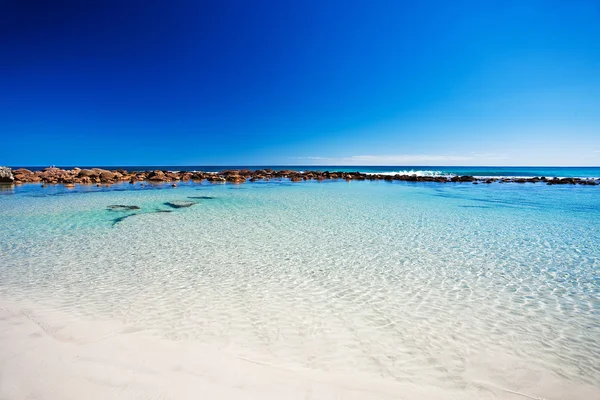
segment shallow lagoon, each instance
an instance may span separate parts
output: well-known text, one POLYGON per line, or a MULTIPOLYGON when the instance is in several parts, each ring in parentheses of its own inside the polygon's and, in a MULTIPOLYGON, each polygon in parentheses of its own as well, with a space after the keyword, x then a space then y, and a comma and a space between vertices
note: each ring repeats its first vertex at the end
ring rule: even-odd
POLYGON ((234 185, 180 183, 178 189, 165 185, 114 185, 110 188, 25 185, 0 192, 0 297, 12 303, 37 304, 83 318, 118 321, 134 329, 176 341, 198 341, 243 358, 289 370, 301 369, 379 377, 388 380, 457 390, 485 386, 550 398, 558 387, 577 396, 574 387, 600 391, 600 191, 597 187, 496 184, 491 185, 328 181, 319 183, 260 182, 234 185), (195 201, 191 207, 172 208, 166 202, 195 201), (110 205, 138 205, 139 210, 110 210, 110 205))

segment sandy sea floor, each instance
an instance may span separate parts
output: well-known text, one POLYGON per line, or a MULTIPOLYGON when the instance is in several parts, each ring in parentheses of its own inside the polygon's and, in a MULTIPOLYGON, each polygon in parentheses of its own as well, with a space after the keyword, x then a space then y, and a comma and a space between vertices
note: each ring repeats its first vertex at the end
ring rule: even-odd
POLYGON ((179 187, 115 185, 109 188, 20 187, 0 195, 0 399, 185 399, 210 398, 239 399, 591 399, 600 397, 600 280, 600 213, 597 188, 494 184, 485 186, 370 182, 287 183, 273 182, 238 185, 183 184, 179 187), (166 202, 193 201, 191 207, 173 208, 166 202), (115 205, 134 205, 140 209, 110 208, 115 205))

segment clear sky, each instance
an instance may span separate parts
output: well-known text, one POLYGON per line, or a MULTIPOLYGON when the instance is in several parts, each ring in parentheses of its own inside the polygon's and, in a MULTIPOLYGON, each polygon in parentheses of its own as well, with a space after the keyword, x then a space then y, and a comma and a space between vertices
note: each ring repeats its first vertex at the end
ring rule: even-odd
POLYGON ((0 165, 249 165, 268 164, 427 165, 600 165, 600 4, 599 0, 407 1, 282 1, 184 1, 122 0, 54 1, 8 0, 0 4, 0 165))

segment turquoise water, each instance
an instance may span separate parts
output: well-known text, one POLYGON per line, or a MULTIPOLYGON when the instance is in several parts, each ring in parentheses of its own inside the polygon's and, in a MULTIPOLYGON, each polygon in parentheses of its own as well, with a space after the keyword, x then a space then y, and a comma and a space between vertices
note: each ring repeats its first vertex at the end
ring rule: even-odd
POLYGON ((0 297, 15 302, 32 302, 84 317, 121 321, 130 326, 172 340, 198 340, 250 359, 283 367, 354 373, 441 387, 468 388, 489 380, 516 390, 525 382, 551 381, 574 387, 587 385, 600 390, 600 193, 598 187, 500 184, 480 185, 394 182, 342 182, 336 181, 293 183, 274 181, 239 185, 181 184, 176 190, 167 185, 114 185, 109 188, 24 185, 0 191, 0 297), (181 200, 196 202, 189 208, 172 208, 164 203, 181 200), (136 205, 140 210, 113 211, 109 205, 136 205))

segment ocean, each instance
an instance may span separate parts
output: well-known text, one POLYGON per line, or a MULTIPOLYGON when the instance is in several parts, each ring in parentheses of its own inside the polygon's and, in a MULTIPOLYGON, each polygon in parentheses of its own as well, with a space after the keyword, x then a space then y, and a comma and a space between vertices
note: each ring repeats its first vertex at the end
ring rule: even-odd
MULTIPOLYGON (((0 190, 0 300, 16 309, 26 309, 59 337, 71 320, 113 322, 161 341, 207 346, 229 356, 296 374, 311 372, 317 381, 330 376, 349 376, 355 385, 370 381, 447 391, 451 398, 500 398, 589 399, 600 392, 600 188, 574 185, 554 186, 539 184, 441 184, 428 182, 334 181, 292 183, 285 180, 240 184, 180 183, 177 188, 162 184, 62 187, 27 184, 0 190), (191 201, 191 207, 173 208, 167 202, 191 201), (113 205, 136 206, 140 209, 117 208, 113 205), (51 318, 59 313, 70 319, 51 318)), ((420 171, 424 173, 494 176, 559 176, 600 177, 600 168, 306 167, 293 168, 374 172, 420 171)), ((70 335, 74 343, 86 337, 70 335)))

